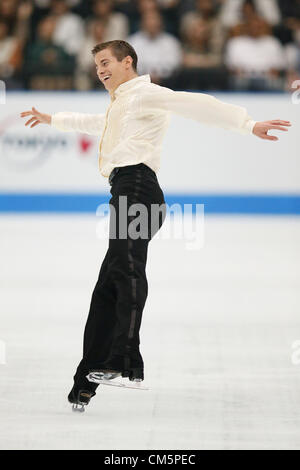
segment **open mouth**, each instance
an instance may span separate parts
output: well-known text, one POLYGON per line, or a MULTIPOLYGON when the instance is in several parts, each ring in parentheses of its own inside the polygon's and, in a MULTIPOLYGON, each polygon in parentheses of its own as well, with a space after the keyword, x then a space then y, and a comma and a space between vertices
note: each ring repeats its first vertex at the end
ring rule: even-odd
POLYGON ((111 77, 110 76, 106 76, 103 78, 103 82, 107 82, 111 77))

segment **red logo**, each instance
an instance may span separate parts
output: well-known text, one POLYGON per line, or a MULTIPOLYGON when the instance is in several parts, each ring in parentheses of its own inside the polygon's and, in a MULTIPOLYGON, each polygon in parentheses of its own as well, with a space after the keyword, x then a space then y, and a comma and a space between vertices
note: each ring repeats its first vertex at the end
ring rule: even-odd
POLYGON ((81 136, 79 139, 79 144, 81 152, 82 153, 86 154, 89 150, 89 149, 93 143, 93 141, 87 137, 85 136, 81 136))

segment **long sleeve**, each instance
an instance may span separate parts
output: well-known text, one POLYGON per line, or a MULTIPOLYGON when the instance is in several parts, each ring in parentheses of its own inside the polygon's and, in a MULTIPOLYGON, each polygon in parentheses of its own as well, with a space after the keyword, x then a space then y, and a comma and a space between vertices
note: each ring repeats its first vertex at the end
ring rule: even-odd
POLYGON ((235 105, 225 103, 210 95, 200 93, 184 92, 180 92, 156 85, 155 87, 140 96, 140 111, 148 109, 158 109, 172 112, 181 116, 195 120, 207 125, 219 127, 229 130, 233 130, 242 134, 251 134, 256 121, 253 121, 245 108, 235 105))
POLYGON ((105 114, 87 114, 72 112, 60 112, 53 115, 52 114, 51 125, 62 131, 74 131, 88 134, 93 135, 100 135, 103 129, 105 121, 105 114))

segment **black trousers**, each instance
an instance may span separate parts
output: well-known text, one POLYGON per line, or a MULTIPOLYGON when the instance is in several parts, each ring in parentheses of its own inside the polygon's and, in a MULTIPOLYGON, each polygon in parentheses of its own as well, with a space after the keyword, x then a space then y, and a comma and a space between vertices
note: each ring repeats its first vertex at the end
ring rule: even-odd
POLYGON ((143 310, 148 292, 148 286, 146 272, 147 251, 149 242, 162 225, 166 214, 164 195, 159 185, 155 172, 144 164, 138 164, 118 168, 117 172, 112 180, 110 206, 110 227, 109 246, 100 270, 99 276, 93 292, 84 335, 83 357, 74 376, 75 386, 88 390, 95 391, 98 386, 87 381, 86 376, 90 370, 105 369, 114 369, 124 372, 136 369, 142 378, 144 369, 143 359, 139 349, 140 341, 139 333, 141 324, 143 310), (142 218, 140 208, 144 209, 142 218))

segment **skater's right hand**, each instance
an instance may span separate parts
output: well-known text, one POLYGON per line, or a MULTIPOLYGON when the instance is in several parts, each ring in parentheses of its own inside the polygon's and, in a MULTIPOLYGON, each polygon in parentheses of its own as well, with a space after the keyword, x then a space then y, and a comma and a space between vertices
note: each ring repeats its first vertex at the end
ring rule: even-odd
POLYGON ((41 123, 49 124, 50 126, 51 122, 51 115, 45 114, 38 112, 33 106, 31 111, 26 111, 21 113, 20 116, 21 117, 33 116, 25 123, 25 127, 31 123, 31 128, 32 128, 41 123))

